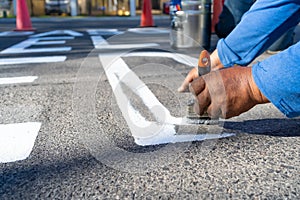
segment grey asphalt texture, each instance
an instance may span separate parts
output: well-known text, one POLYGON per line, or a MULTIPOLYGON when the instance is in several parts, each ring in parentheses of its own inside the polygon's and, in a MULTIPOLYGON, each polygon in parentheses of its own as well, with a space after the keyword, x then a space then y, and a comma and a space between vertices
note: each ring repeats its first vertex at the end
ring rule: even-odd
MULTIPOLYGON (((55 53, 55 55, 67 55, 67 61, 58 63, 28 64, 20 65, 0 66, 0 77, 27 75, 39 76, 38 80, 30 84, 0 86, 0 124, 34 121, 43 122, 32 152, 26 160, 10 163, 0 164, 0 199, 300 199, 300 193, 300 122, 299 118, 289 119, 284 116, 271 104, 259 105, 248 112, 229 120, 222 121, 217 126, 223 132, 236 133, 232 137, 194 142, 158 145, 144 147, 136 145, 129 129, 121 115, 108 80, 98 59, 98 54, 109 52, 102 50, 94 50, 90 38, 84 30, 94 28, 117 28, 121 30, 138 27, 139 18, 99 18, 69 19, 57 18, 43 19, 33 18, 33 24, 38 33, 53 30, 68 29, 81 32, 85 35, 69 41, 66 44, 74 49, 69 53, 55 53)), ((125 57, 125 61, 132 70, 136 72, 143 81, 149 83, 149 87, 161 102, 175 115, 180 115, 185 108, 185 101, 190 98, 189 94, 177 94, 174 90, 187 73, 191 69, 168 58, 125 57), (158 65, 172 69, 175 75, 163 72, 152 71, 146 66, 154 67, 158 65)), ((123 42, 158 42, 161 49, 172 52, 177 52, 169 47, 168 35, 140 35, 128 34, 123 42)), ((0 50, 4 49, 28 38, 24 37, 0 37, 0 50)), ((1 19, 0 32, 14 29, 14 19, 1 19)), ((155 22, 159 28, 169 28, 169 17, 156 17, 155 22)), ((197 57, 199 50, 190 49, 177 51, 197 57)), ((20 55, 0 55, 0 58, 16 57, 20 55)), ((213 47, 218 39, 213 34, 213 47)), ((263 54, 258 60, 265 59, 269 55, 263 54)), ((296 34, 296 40, 300 36, 298 26, 296 34)), ((142 51, 153 51, 153 49, 138 49, 142 51)), ((108 40, 112 43, 121 38, 108 40)))

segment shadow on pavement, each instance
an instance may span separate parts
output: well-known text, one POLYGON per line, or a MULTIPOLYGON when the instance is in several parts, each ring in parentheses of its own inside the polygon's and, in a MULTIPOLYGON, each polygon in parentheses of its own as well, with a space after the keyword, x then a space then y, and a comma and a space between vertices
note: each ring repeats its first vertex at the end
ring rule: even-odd
POLYGON ((300 136, 300 119, 283 119, 276 118, 272 119, 249 120, 241 122, 225 122, 224 124, 224 128, 233 130, 237 131, 240 131, 251 134, 265 135, 274 136, 278 136, 289 137, 300 136))

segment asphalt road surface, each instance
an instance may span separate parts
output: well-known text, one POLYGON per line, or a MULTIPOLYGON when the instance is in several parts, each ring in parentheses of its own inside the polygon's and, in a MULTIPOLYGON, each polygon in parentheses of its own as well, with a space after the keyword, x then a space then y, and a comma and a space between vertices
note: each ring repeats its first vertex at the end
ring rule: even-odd
POLYGON ((193 48, 176 50, 170 47, 169 18, 159 17, 154 19, 157 27, 149 29, 138 29, 139 22, 138 18, 92 18, 74 19, 68 18, 32 19, 35 32, 21 33, 10 33, 15 25, 12 19, 1 19, 0 32, 0 184, 0 199, 230 199, 299 199, 300 195, 300 136, 300 118, 289 119, 285 117, 271 104, 259 105, 241 116, 228 120, 223 120, 211 125, 182 125, 180 119, 187 114, 187 103, 192 97, 189 93, 179 94, 175 91, 187 73, 195 64, 201 48, 193 48))

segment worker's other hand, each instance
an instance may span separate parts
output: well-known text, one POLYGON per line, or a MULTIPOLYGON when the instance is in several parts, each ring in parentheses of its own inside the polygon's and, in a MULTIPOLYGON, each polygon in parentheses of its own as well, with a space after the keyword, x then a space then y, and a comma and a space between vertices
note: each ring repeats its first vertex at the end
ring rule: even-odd
MULTIPOLYGON (((190 71, 184 80, 181 85, 178 89, 178 92, 187 92, 189 87, 189 84, 194 80, 199 77, 198 72, 197 66, 190 71)), ((214 71, 220 69, 224 67, 220 61, 219 59, 217 50, 215 50, 210 56, 210 60, 209 60, 211 71, 214 71)))
POLYGON ((251 67, 246 67, 236 66, 234 67, 228 68, 210 72, 210 73, 200 77, 193 81, 190 86, 190 91, 195 95, 196 99, 194 109, 197 114, 203 115, 205 110, 211 118, 229 118, 240 115, 242 113, 247 111, 257 104, 269 102, 267 98, 262 94, 256 85, 253 79, 252 74, 251 67))

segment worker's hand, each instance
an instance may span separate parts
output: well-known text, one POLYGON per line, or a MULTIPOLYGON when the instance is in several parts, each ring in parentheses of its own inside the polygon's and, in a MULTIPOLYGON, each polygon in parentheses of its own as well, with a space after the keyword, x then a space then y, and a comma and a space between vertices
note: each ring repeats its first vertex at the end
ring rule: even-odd
POLYGON ((202 115, 206 111, 211 118, 229 118, 240 115, 242 113, 247 111, 257 104, 269 102, 267 98, 262 94, 256 85, 253 79, 252 74, 251 67, 246 67, 237 66, 228 68, 210 72, 210 73, 200 77, 192 82, 190 86, 190 91, 195 95, 196 99, 194 109, 196 113, 202 115))
MULTIPOLYGON (((188 74, 181 85, 178 89, 178 92, 187 92, 189 87, 189 84, 194 80, 199 77, 198 72, 198 71, 197 67, 196 67, 192 69, 188 74)), ((223 66, 219 59, 217 50, 215 50, 210 56, 210 61, 209 59, 211 70, 212 71, 214 71, 223 68, 223 66)))

